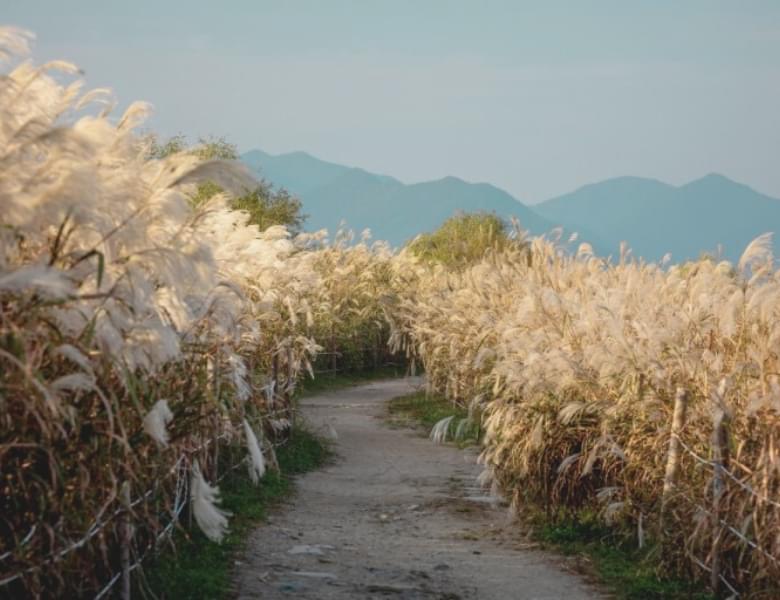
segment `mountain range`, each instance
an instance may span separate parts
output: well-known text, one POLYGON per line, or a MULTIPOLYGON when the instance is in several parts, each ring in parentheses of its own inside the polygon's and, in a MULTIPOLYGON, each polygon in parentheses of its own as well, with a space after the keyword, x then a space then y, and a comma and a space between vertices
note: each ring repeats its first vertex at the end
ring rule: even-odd
POLYGON ((780 231, 780 200, 767 196, 718 174, 711 174, 682 186, 674 186, 657 180, 637 177, 622 177, 586 185, 570 193, 528 207, 505 191, 486 183, 470 183, 454 177, 407 185, 392 177, 324 161, 303 152, 272 155, 256 149, 242 155, 242 160, 259 176, 299 197, 307 215, 306 230, 325 228, 334 233, 342 222, 357 232, 370 227, 373 239, 383 239, 398 247, 421 232, 433 230, 456 212, 487 211, 506 218, 514 217, 533 235, 546 234, 556 227, 563 227, 566 236, 577 231, 580 241, 589 241, 599 254, 617 256, 621 241, 626 241, 635 255, 651 261, 658 261, 668 252, 676 262, 699 257, 704 252, 735 261, 749 242, 761 233, 780 231))

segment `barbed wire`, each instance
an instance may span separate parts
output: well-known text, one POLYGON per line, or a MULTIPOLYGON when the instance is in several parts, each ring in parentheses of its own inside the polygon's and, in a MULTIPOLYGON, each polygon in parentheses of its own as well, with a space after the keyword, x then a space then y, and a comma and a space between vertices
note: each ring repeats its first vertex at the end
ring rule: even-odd
MULTIPOLYGON (((679 434, 672 432, 672 436, 676 439, 688 455, 701 464, 726 476, 743 490, 759 500, 775 507, 780 507, 779 503, 755 491, 753 487, 743 481, 733 473, 722 465, 701 456, 683 440, 679 434)), ((723 527, 730 533, 753 550, 760 553, 776 565, 780 564, 780 559, 763 548, 730 523, 702 505, 686 494, 681 495, 700 511, 712 518, 717 519, 718 524, 723 527)), ((712 570, 691 554, 691 559, 699 566, 711 572, 712 570)), ((737 594, 736 590, 728 584, 723 576, 719 574, 720 579, 728 586, 732 593, 737 594)))
POLYGON ((719 525, 720 524, 728 529, 732 534, 755 550, 759 552, 776 564, 780 564, 780 559, 768 552, 750 539, 728 522, 721 518, 716 516, 713 512, 698 503, 694 503, 696 508, 712 517, 718 518, 719 525))
POLYGON ((696 460, 701 463, 713 469, 717 466, 721 472, 743 489, 763 502, 774 506, 780 509, 780 502, 775 501, 755 491, 751 486, 740 479, 729 470, 721 465, 717 465, 713 461, 703 458, 698 454, 688 445, 687 445, 677 433, 672 432, 672 436, 676 438, 686 452, 696 460))
MULTIPOLYGON (((721 573, 718 576, 720 580, 724 583, 731 593, 733 598, 737 598, 741 595, 721 573)), ((687 554, 692 561, 692 562, 704 570, 711 573, 712 569, 704 563, 691 553, 687 554)))
MULTIPOLYGON (((130 573, 139 567, 146 558, 152 546, 156 549, 162 540, 168 537, 170 533, 178 522, 180 515, 187 503, 187 496, 186 491, 187 487, 186 476, 186 468, 181 465, 178 469, 176 488, 176 494, 171 519, 168 523, 156 537, 154 543, 148 547, 135 563, 129 566, 126 572, 130 573)), ((113 587, 126 570, 119 570, 96 595, 94 600, 99 600, 105 596, 113 587)))
MULTIPOLYGON (((780 503, 758 492, 749 484, 721 464, 703 457, 687 444, 678 433, 672 431, 671 436, 676 439, 685 452, 696 461, 709 469, 714 473, 716 471, 729 479, 741 489, 760 501, 774 507, 780 508, 780 503)), ((748 537, 741 531, 723 518, 717 515, 683 492, 681 496, 703 513, 716 520, 718 524, 731 534, 754 551, 758 552, 776 565, 780 565, 780 559, 769 552, 748 537)), ((722 574, 718 574, 719 579, 726 585, 736 598, 740 594, 726 579, 722 574)), ((712 569, 694 556, 689 554, 692 561, 700 567, 711 573, 712 569)))
MULTIPOLYGON (((120 506, 104 519, 102 514, 110 503, 104 507, 89 527, 84 536, 50 555, 37 564, 21 570, 0 580, 1 588, 31 573, 39 571, 49 564, 63 558, 72 552, 81 548, 123 513, 139 505, 159 490, 161 478, 157 478, 151 488, 132 501, 127 507, 120 506)), ((153 546, 157 547, 161 541, 168 536, 175 526, 181 513, 187 504, 186 490, 188 485, 183 474, 186 470, 183 466, 189 455, 201 452, 213 443, 234 437, 230 432, 224 432, 218 436, 207 440, 197 447, 184 449, 181 454, 162 478, 162 481, 177 472, 176 492, 171 520, 156 537, 153 546)), ((37 525, 33 525, 30 530, 14 549, 0 555, 0 561, 9 558, 33 538, 37 530, 37 525)), ((96 596, 96 600, 101 598, 110 591, 122 575, 122 570, 112 577, 96 596)), ((249 456, 245 456, 219 477, 215 483, 219 483, 232 472, 249 461, 249 456)), ((132 571, 139 567, 148 554, 151 545, 128 570, 132 571)), ((288 440, 268 444, 273 448, 277 448, 286 444, 288 440)))
MULTIPOLYGON (((183 493, 187 486, 186 482, 186 478, 180 475, 177 479, 177 493, 171 520, 156 538, 154 545, 155 549, 163 539, 167 537, 178 521, 180 515, 187 503, 186 494, 183 493), (182 499, 181 503, 178 502, 181 497, 182 499)), ((112 578, 94 598, 98 600, 111 590, 123 573, 120 571, 112 577, 112 578)), ((234 471, 249 461, 250 457, 246 456, 226 470, 214 483, 219 483, 234 471)), ((150 546, 144 552, 138 560, 127 569, 131 572, 140 566, 149 554, 150 546)), ((284 445, 287 441, 271 444, 274 447, 279 447, 284 445)))
MULTIPOLYGON (((131 502, 127 507, 120 506, 106 518, 102 519, 103 509, 87 530, 86 534, 66 547, 49 555, 40 562, 6 577, 0 581, 1 588, 31 573, 39 571, 49 564, 63 558, 72 552, 81 548, 106 527, 117 517, 128 509, 133 508, 146 500, 159 489, 160 479, 155 480, 154 486, 131 502)), ((216 441, 228 439, 232 436, 225 432, 215 438, 207 440, 197 448, 184 450, 173 465, 169 468, 163 479, 165 479, 177 471, 189 455, 200 452, 216 441)), ((4 554, 3 559, 12 554, 31 539, 35 526, 25 538, 15 549, 4 554)), ((179 478, 177 478, 177 489, 179 484, 179 478)), ((176 515, 182 511, 181 506, 176 515)))

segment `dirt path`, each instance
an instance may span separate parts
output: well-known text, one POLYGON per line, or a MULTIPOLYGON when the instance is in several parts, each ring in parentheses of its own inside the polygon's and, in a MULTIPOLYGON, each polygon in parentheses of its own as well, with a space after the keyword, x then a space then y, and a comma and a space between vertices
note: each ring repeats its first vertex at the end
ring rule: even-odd
POLYGON ((305 416, 314 427, 333 426, 339 436, 335 446, 339 457, 328 467, 298 479, 296 500, 251 535, 245 555, 237 568, 235 582, 239 598, 374 599, 557 599, 576 600, 601 597, 597 591, 562 567, 559 560, 530 548, 507 522, 506 509, 492 506, 489 498, 474 486, 479 467, 474 462, 474 454, 445 446, 437 446, 414 431, 389 427, 383 420, 386 400, 410 391, 419 379, 384 381, 309 398, 301 402, 305 416))

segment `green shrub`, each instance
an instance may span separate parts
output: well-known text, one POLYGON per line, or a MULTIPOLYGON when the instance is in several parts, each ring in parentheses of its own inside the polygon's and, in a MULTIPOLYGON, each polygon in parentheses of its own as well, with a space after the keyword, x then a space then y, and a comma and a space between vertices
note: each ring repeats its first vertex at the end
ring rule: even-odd
POLYGON ((513 244, 523 243, 511 236, 506 222, 493 213, 477 212, 479 213, 460 213, 448 219, 434 232, 420 235, 409 244, 409 250, 416 256, 423 260, 434 263, 439 263, 450 268, 462 269, 480 260, 489 249, 501 250, 513 244))

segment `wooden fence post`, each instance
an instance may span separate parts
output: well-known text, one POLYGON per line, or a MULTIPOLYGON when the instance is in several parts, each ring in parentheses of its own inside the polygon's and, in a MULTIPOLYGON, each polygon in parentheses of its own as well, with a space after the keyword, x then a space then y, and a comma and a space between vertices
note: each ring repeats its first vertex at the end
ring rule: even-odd
POLYGON ((679 437, 684 426, 686 418, 688 399, 688 393, 684 388, 678 387, 676 391, 674 409, 664 480, 661 505, 661 524, 663 533, 663 526, 664 518, 667 506, 675 485, 679 469, 680 455, 680 441, 679 437))
POLYGON ((337 370, 337 353, 336 355, 337 348, 335 330, 335 324, 331 330, 330 348, 331 354, 331 370, 335 373, 337 370))
POLYGON ((271 386, 272 392, 269 404, 269 408, 274 409, 276 392, 278 385, 279 361, 278 354, 274 354, 272 362, 272 381, 271 386))
POLYGON ((220 438, 219 433, 219 427, 216 427, 213 440, 214 440, 213 464, 212 475, 213 480, 216 481, 219 479, 219 475, 218 471, 219 465, 218 466, 219 456, 219 442, 220 438))
POLYGON ((711 442, 713 471, 712 486, 712 516, 711 579, 711 588, 713 593, 717 598, 720 585, 720 576, 721 562, 720 549, 723 530, 721 526, 722 498, 726 490, 724 470, 728 468, 729 457, 728 442, 728 415, 722 406, 715 404, 713 408, 713 429, 711 442))
POLYGON ((284 398, 285 396, 285 409, 290 420, 292 421, 293 416, 292 405, 292 389, 294 378, 293 351, 291 346, 288 346, 287 351, 287 369, 284 398))
POLYGON ((122 580, 120 594, 121 600, 130 600, 131 596, 131 575, 130 566, 132 535, 132 525, 130 521, 131 500, 130 497, 130 484, 126 480, 122 485, 120 491, 120 500, 123 507, 123 511, 120 524, 120 561, 122 572, 122 580))
MULTIPOLYGON (((204 449, 203 464, 206 473, 209 473, 214 481, 218 478, 218 455, 219 449, 218 436, 215 432, 214 443, 214 449, 213 464, 209 466, 208 451, 204 449)), ((216 401, 219 402, 221 394, 221 374, 220 351, 216 351, 214 359, 215 368, 214 371, 214 379, 215 386, 214 390, 216 401)), ((218 427, 215 431, 219 431, 218 427)))

